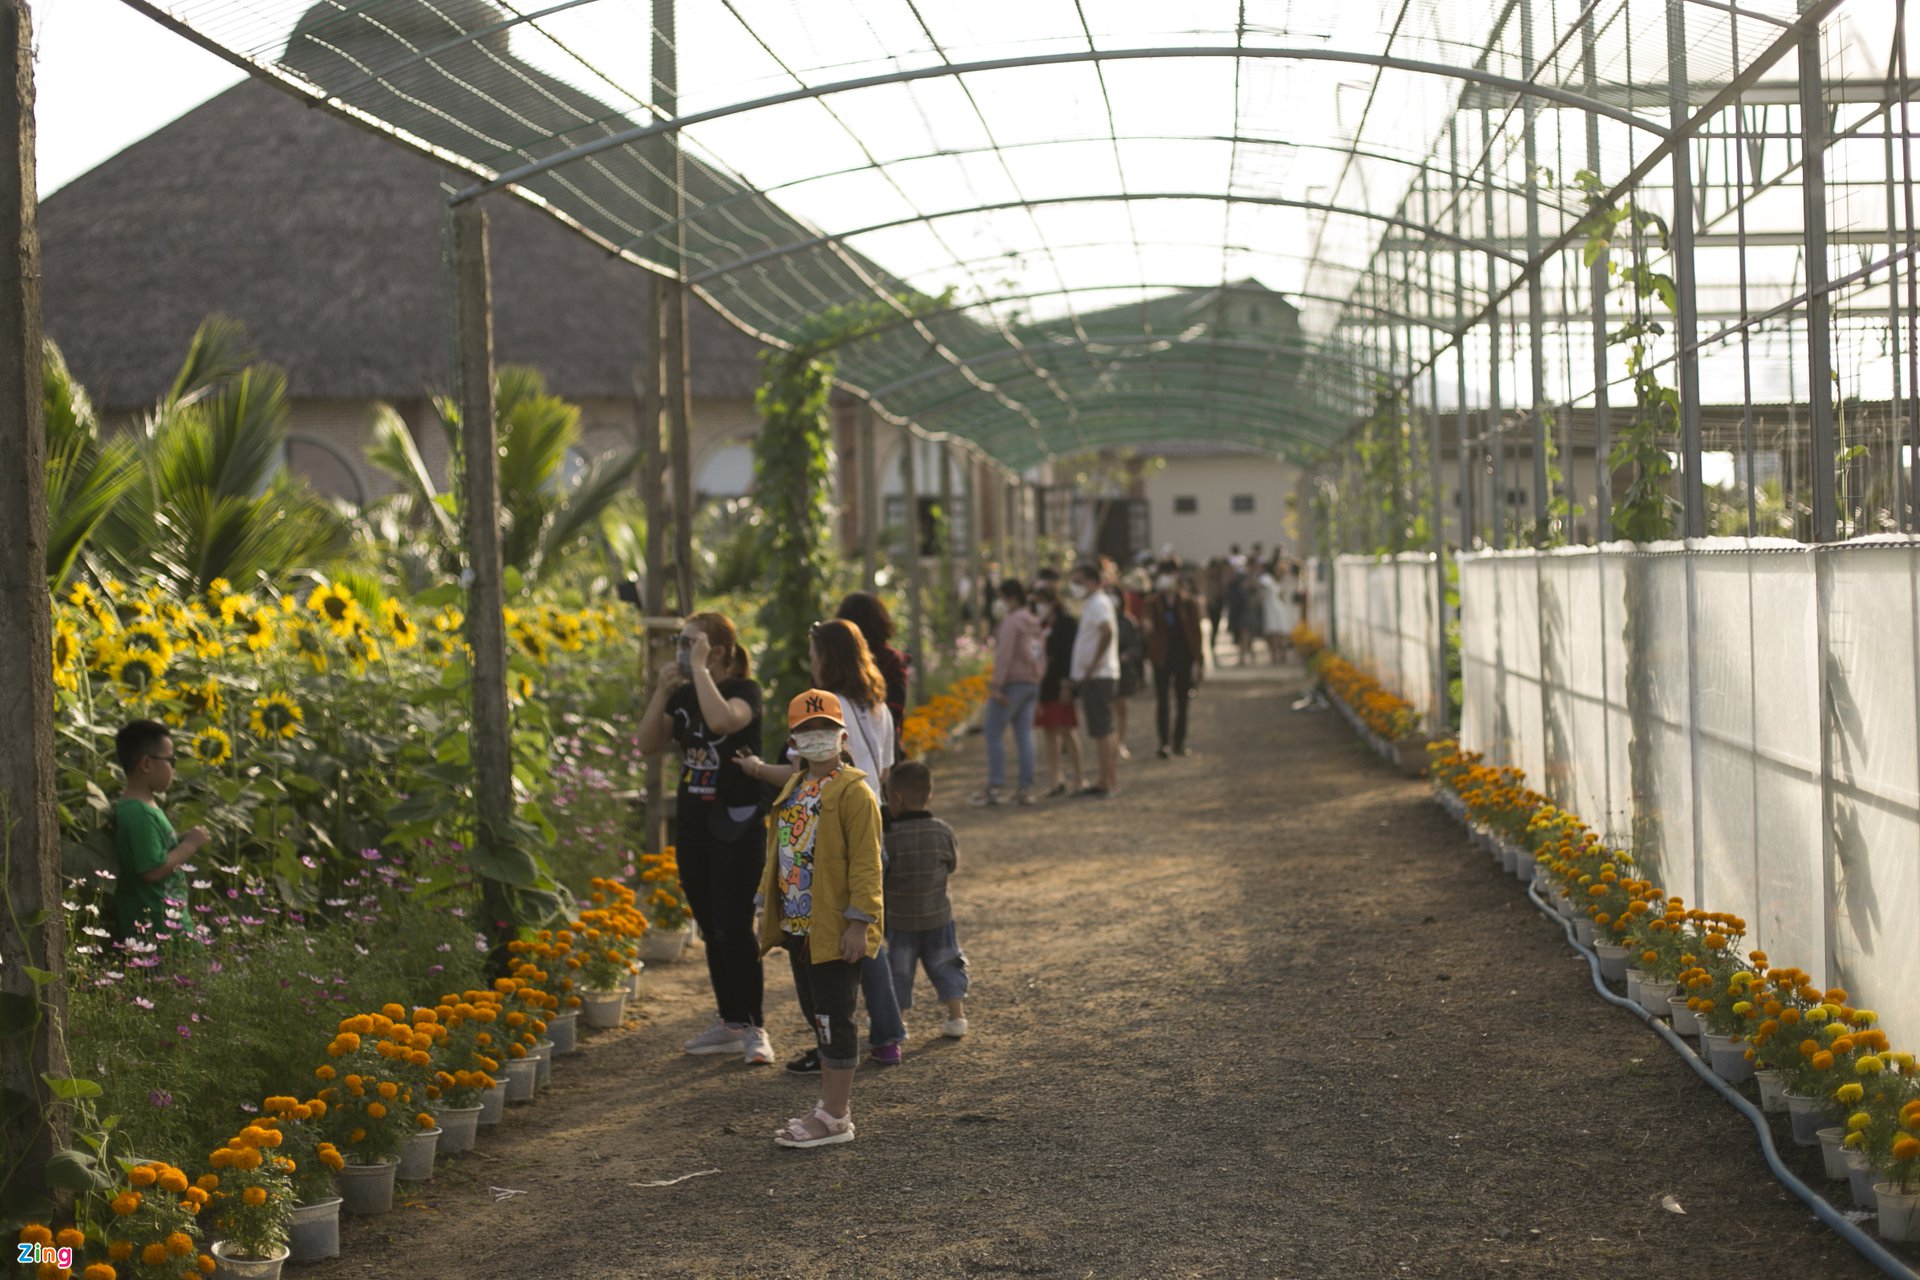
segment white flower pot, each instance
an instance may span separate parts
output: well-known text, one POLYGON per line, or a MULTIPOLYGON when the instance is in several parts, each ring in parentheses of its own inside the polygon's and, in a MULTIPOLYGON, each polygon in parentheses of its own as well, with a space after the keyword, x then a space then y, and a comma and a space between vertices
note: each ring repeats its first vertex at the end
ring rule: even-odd
POLYGON ((1874 1187, 1877 1175, 1862 1153, 1855 1149, 1843 1147, 1842 1157, 1850 1185, 1850 1193, 1857 1208, 1872 1211, 1878 1210, 1878 1199, 1874 1187))
POLYGON ((481 1091, 481 1109, 477 1124, 484 1126, 498 1125, 503 1120, 505 1103, 507 1099, 507 1082, 503 1076, 492 1087, 481 1091))
POLYGON ((646 961, 673 962, 680 958, 692 934, 692 929, 690 925, 677 930, 651 928, 642 935, 641 957, 646 961))
POLYGON ((1873 1189, 1877 1199, 1879 1236, 1888 1241, 1904 1242, 1920 1240, 1920 1193, 1901 1192, 1894 1183, 1876 1183, 1873 1189))
POLYGON ((628 993, 625 987, 609 991, 586 990, 581 992, 582 1004, 582 1020, 588 1028, 607 1029, 619 1026, 623 1019, 628 993))
POLYGON ((1818 1131, 1821 1147, 1824 1171, 1830 1180, 1847 1181, 1848 1174, 1844 1156, 1846 1149, 1843 1144, 1846 1130, 1843 1126, 1829 1126, 1818 1131))
POLYGON ((532 1100, 537 1082, 538 1061, 530 1057, 508 1060, 504 1065, 506 1080, 506 1102, 511 1103, 523 1103, 532 1100))
POLYGON ((298 1262, 316 1261, 337 1256, 340 1252, 339 1221, 342 1199, 336 1196, 305 1204, 298 1204, 293 1207, 288 1237, 289 1261, 298 1262))
POLYGON ((1695 1012, 1686 1005, 1687 997, 1676 994, 1669 997, 1668 1006, 1672 1020, 1672 1027, 1675 1032, 1684 1036, 1699 1035, 1701 1030, 1695 1012))
POLYGON ((220 1240, 211 1245, 210 1253, 215 1262, 214 1280, 279 1280, 283 1265, 291 1251, 284 1245, 277 1248, 272 1255, 264 1259, 239 1256, 226 1251, 232 1246, 230 1241, 220 1240))
POLYGON ((441 1134, 438 1145, 438 1153, 447 1155, 464 1153, 473 1150, 479 1121, 484 1108, 483 1103, 465 1107, 458 1107, 433 1105, 429 1109, 436 1118, 441 1128, 441 1134))
POLYGON ((1708 1032, 1706 1036, 1712 1069, 1723 1081, 1739 1084, 1752 1077, 1752 1063, 1745 1057, 1748 1046, 1745 1041, 1732 1035, 1721 1035, 1708 1032))
POLYGON ((432 1129, 418 1130, 408 1135, 403 1148, 396 1176, 399 1180, 416 1181, 426 1181, 432 1178, 436 1153, 442 1130, 437 1127, 432 1129))
POLYGON ((1641 971, 1629 965, 1625 971, 1625 998, 1637 1004, 1641 1003, 1640 992, 1642 977, 1641 971))
POLYGON ((1642 977, 1639 986, 1639 1002, 1644 1010, 1657 1017, 1672 1015, 1670 1000, 1677 985, 1673 982, 1642 977))
POLYGON ((1602 978, 1611 982, 1616 982, 1624 979, 1627 968, 1627 950, 1625 946, 1607 942, 1597 942, 1594 944, 1602 978))
POLYGON ((1573 920, 1573 925, 1576 943, 1584 948, 1593 946, 1596 936, 1596 927, 1591 918, 1580 917, 1573 920))
POLYGON ((1755 1069, 1754 1078, 1759 1090, 1762 1112, 1777 1114, 1788 1112, 1785 1089, 1777 1070, 1765 1069, 1755 1069))
POLYGON ((1805 1147, 1819 1146, 1818 1132, 1832 1118, 1827 1104, 1821 1099, 1784 1090, 1784 1096, 1791 1119, 1792 1135, 1794 1144, 1805 1147))
POLYGON ((579 1014, 577 1009, 554 1014, 547 1019, 547 1033, 554 1045, 554 1053, 563 1056, 578 1053, 577 1026, 579 1014))
POLYGON ((551 1083, 551 1060, 555 1045, 550 1039, 539 1043, 529 1052, 529 1056, 537 1060, 536 1088, 545 1088, 551 1083))
MULTIPOLYGON (((642 960, 636 960, 634 970, 630 973, 628 989, 630 999, 638 1001, 641 994, 640 988, 642 972, 646 963, 642 960)), ((684 949, 684 940, 681 945, 684 949)))
POLYGON ((399 1164, 398 1157, 386 1157, 380 1162, 370 1165, 347 1164, 335 1174, 342 1201, 341 1212, 360 1215, 371 1215, 389 1212, 392 1207, 395 1175, 399 1164))

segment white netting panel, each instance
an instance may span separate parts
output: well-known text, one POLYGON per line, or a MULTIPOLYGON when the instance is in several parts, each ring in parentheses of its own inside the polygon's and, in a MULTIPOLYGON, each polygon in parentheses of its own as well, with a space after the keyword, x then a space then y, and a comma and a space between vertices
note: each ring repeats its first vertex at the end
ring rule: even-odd
POLYGON ((1408 700, 1432 727, 1444 705, 1445 690, 1437 685, 1438 641, 1435 558, 1427 553, 1406 553, 1396 558, 1340 557, 1335 561, 1331 632, 1322 630, 1343 656, 1364 668, 1391 691, 1408 700))
POLYGON ((1635 843, 1652 878, 1693 905, 1740 914, 1750 922, 1749 940, 1779 963, 1798 965, 1880 1012, 1896 1041, 1920 1036, 1920 931, 1913 924, 1920 902, 1920 547, 1909 543, 1759 550, 1734 540, 1711 540, 1692 550, 1478 554, 1461 557, 1463 744, 1526 769, 1531 782, 1619 844, 1635 843))

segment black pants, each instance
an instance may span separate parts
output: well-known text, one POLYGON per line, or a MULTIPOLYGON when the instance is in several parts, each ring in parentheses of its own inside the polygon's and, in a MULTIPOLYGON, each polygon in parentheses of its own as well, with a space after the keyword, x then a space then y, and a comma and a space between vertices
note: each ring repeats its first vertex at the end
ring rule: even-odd
POLYGON ((730 841, 717 840, 707 829, 704 811, 677 825, 676 850, 680 883, 703 937, 710 979, 721 1018, 732 1024, 763 1025, 763 982, 753 906, 765 861, 765 829, 759 821, 750 823, 746 832, 730 841))
POLYGON ((790 957, 796 994, 807 1022, 816 1035, 821 1066, 827 1069, 854 1069, 859 1063, 858 1033, 853 1020, 860 983, 860 966, 837 959, 816 965, 810 958, 808 938, 783 933, 783 944, 790 957))
POLYGON ((1190 660, 1176 663, 1155 664, 1154 679, 1156 702, 1156 721, 1159 746, 1166 747, 1170 744, 1176 750, 1184 748, 1187 736, 1189 704, 1193 691, 1193 665, 1190 660), (1170 709, 1173 733, 1169 739, 1170 709))

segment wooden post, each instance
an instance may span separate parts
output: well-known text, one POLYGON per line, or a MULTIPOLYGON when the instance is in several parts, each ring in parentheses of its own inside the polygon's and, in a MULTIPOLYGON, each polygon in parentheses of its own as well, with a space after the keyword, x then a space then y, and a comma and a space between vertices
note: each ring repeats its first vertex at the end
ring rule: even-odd
MULTIPOLYGON (((457 394, 461 423, 463 537, 468 570, 467 639, 472 652, 470 675, 472 702, 471 750, 480 844, 500 841, 513 814, 511 742, 507 695, 503 581, 489 257, 486 214, 478 204, 467 201, 452 210, 452 259, 457 339, 457 394)), ((485 877, 482 902, 500 945, 513 922, 504 884, 485 877)))
POLYGON ((959 528, 954 506, 955 492, 951 451, 948 445, 941 443, 934 446, 939 468, 938 493, 942 517, 938 528, 940 543, 936 549, 938 554, 939 628, 938 643, 941 650, 951 660, 960 625, 960 617, 954 544, 959 528))
MULTIPOLYGON (((685 161, 677 132, 665 135, 669 188, 664 206, 673 210, 674 232, 665 246, 673 279, 655 286, 665 291, 660 313, 661 391, 666 411, 672 523, 672 565, 679 611, 684 617, 696 611, 692 547, 693 479, 691 472, 690 425, 691 416, 688 339, 688 294, 685 265, 686 236, 685 161)), ((670 120, 677 115, 677 32, 675 0, 653 0, 652 76, 659 115, 670 120)))
MULTIPOLYGON (((662 436, 664 365, 662 323, 670 282, 649 273, 645 279, 651 324, 648 345, 651 368, 643 380, 636 447, 641 451, 637 485, 647 524, 644 551, 643 613, 651 619, 665 614, 667 565, 670 531, 665 500, 667 454, 662 436)), ((658 754, 648 757, 644 775, 646 795, 644 846, 648 853, 659 853, 667 844, 665 756, 658 754)), ((665 663, 663 633, 649 625, 643 640, 643 669, 638 687, 650 698, 657 671, 665 663)))
POLYGON ((859 525, 862 545, 864 586, 870 592, 876 589, 879 559, 879 528, 882 510, 879 490, 880 486, 873 410, 863 403, 857 410, 857 443, 859 474, 859 525))
POLYGON ((923 569, 921 551, 915 436, 910 425, 901 428, 903 444, 901 459, 904 506, 904 534, 908 624, 907 636, 909 653, 915 661, 922 661, 923 615, 922 587, 923 569))
POLYGON ((60 904, 57 819, 55 814, 51 619, 45 572, 48 515, 44 487, 46 458, 41 379, 41 286, 36 221, 35 137, 31 15, 25 0, 0 0, 0 53, 7 67, 7 87, 0 102, 0 237, 9 247, 8 264, 0 270, 0 619, 0 771, 0 850, 12 920, 0 932, 0 1151, 21 1162, 0 1191, 0 1218, 14 1205, 44 1196, 46 1162, 68 1139, 64 1107, 42 1121, 49 1097, 41 1076, 68 1076, 64 1040, 54 1032, 65 1014, 65 919, 60 904), (25 967, 54 975, 38 988, 25 967))

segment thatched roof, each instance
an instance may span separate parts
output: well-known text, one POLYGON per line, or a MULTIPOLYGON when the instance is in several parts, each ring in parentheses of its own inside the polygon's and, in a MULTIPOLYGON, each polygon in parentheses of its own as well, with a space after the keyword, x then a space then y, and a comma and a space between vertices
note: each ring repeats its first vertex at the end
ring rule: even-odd
MULTIPOLYGON (((304 399, 407 399, 448 386, 449 311, 442 262, 445 170, 434 163, 251 80, 219 95, 46 198, 40 209, 46 330, 103 410, 141 407, 165 391, 200 320, 218 311, 243 321, 262 356, 286 368, 293 397, 304 399)), ((522 201, 489 197, 497 360, 537 366, 558 394, 574 398, 631 396, 646 346, 645 290, 641 271, 611 257, 522 201)), ((696 301, 690 327, 693 394, 703 398, 746 397, 758 382, 757 345, 696 301)))

